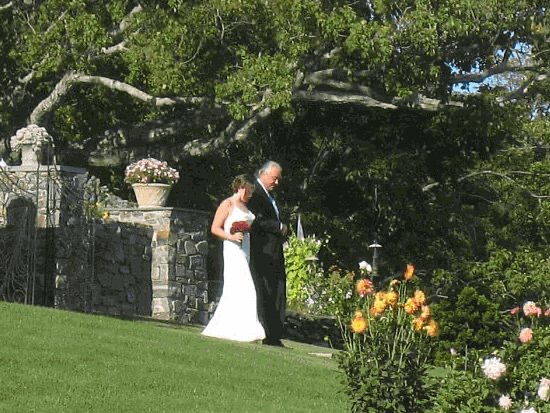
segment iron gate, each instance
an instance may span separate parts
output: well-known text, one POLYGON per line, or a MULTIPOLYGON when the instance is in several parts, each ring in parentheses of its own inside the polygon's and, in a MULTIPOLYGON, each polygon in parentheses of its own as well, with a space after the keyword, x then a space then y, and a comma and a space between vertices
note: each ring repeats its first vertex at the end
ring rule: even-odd
POLYGON ((25 190, 18 179, 13 175, 8 174, 4 169, 0 169, 0 193, 4 196, 0 197, 0 300, 29 304, 34 304, 36 300, 36 261, 37 233, 36 222, 37 210, 35 201, 36 195, 25 190))

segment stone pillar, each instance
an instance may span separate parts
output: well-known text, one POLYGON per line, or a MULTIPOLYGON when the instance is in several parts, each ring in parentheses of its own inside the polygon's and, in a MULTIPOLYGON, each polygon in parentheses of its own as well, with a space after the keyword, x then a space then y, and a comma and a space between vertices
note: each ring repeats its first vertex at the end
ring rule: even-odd
POLYGON ((153 227, 153 235, 151 245, 152 316, 157 319, 174 321, 182 323, 192 323, 205 324, 208 320, 208 281, 206 265, 208 253, 208 231, 209 217, 207 213, 200 211, 178 208, 116 208, 108 209, 110 220, 146 225, 153 227))
MULTIPOLYGON (((22 254, 27 254, 31 267, 27 269, 32 280, 28 287, 27 292, 26 302, 50 306, 54 305, 55 297, 58 293, 55 284, 59 262, 63 257, 58 255, 63 249, 62 243, 64 238, 63 233, 68 227, 69 223, 82 216, 82 196, 87 175, 85 169, 54 165, 35 165, 7 166, 1 171, 0 200, 0 225, 10 224, 10 219, 17 219, 17 208, 25 207, 35 215, 31 217, 33 234, 26 243, 28 247, 22 254)), ((22 224, 14 221, 13 225, 18 227, 22 224)), ((20 231, 16 236, 21 236, 20 231)))
MULTIPOLYGON (((55 227, 61 227, 65 225, 72 214, 71 210, 75 207, 74 199, 69 199, 73 197, 82 199, 83 190, 87 177, 87 173, 85 169, 59 165, 53 166, 39 165, 34 166, 6 166, 3 184, 0 188, 0 203, 6 208, 12 199, 23 197, 34 203, 37 210, 37 217, 36 224, 38 228, 55 227)), ((77 207, 82 208, 81 202, 77 207)))

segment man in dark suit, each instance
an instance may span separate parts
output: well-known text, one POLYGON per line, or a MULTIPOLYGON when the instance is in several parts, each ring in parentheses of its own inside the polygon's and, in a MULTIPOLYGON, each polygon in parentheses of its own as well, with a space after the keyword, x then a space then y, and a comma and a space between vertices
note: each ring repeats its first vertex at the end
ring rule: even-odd
POLYGON ((286 274, 284 265, 283 246, 288 227, 281 222, 279 206, 272 195, 272 191, 278 186, 281 179, 282 169, 280 165, 273 161, 268 161, 257 171, 256 188, 247 206, 256 215, 251 230, 250 268, 256 286, 258 305, 258 315, 266 334, 263 343, 268 345, 283 346, 281 339, 283 335, 286 306, 286 274))

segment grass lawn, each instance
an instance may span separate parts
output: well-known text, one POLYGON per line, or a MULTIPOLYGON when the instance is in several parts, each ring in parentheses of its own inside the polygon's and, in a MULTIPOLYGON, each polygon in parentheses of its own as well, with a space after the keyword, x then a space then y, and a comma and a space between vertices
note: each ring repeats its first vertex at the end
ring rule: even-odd
POLYGON ((344 412, 348 410, 341 383, 341 375, 333 359, 311 354, 331 352, 326 349, 285 340, 286 350, 253 343, 236 343, 201 336, 198 327, 172 325, 149 321, 128 321, 108 317, 0 302, 0 412, 243 412, 344 412))

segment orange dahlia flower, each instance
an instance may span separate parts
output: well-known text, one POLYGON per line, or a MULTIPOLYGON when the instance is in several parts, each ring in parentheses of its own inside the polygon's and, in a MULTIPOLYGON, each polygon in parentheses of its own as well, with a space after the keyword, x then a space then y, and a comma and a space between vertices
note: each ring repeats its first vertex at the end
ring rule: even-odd
POLYGON ((428 336, 433 337, 437 336, 439 332, 439 327, 436 321, 432 319, 428 322, 428 323, 424 328, 426 331, 428 335, 428 336))
POLYGON ((386 301, 389 306, 395 306, 398 300, 398 293, 394 291, 388 291, 386 295, 386 301))
POLYGON ((386 303, 382 301, 378 300, 375 300, 370 310, 371 315, 375 317, 379 316, 384 312, 386 307, 386 303))
POLYGON ((410 315, 415 313, 418 309, 418 305, 414 299, 412 298, 408 298, 410 299, 407 299, 404 305, 405 312, 410 315))
POLYGON ((414 300, 417 304, 419 306, 424 305, 426 302, 426 297, 423 291, 419 290, 416 290, 414 294, 414 300))
POLYGON ((361 334, 365 332, 367 328, 368 324, 366 319, 364 318, 360 312, 356 312, 356 316, 355 317, 352 321, 351 324, 351 328, 353 332, 357 334, 361 334), (357 314, 361 314, 358 316, 357 314))
POLYGON ((429 306, 425 305, 422 305, 421 308, 421 313, 420 318, 425 321, 426 321, 430 318, 431 314, 431 310, 429 306))
POLYGON ((367 279, 360 279, 356 284, 356 290, 358 294, 362 297, 364 297, 373 293, 374 291, 373 285, 372 281, 371 281, 367 279))
POLYGON ((418 331, 420 331, 424 326, 424 320, 420 317, 416 318, 415 318, 413 322, 415 330, 418 331))

